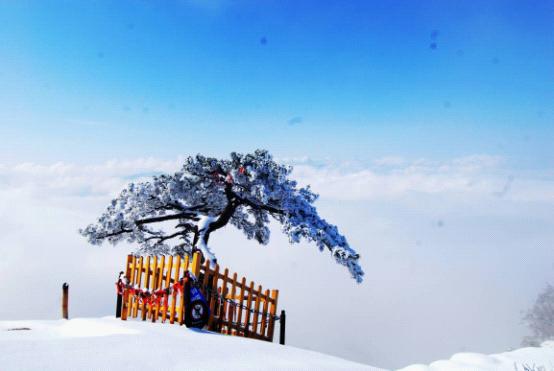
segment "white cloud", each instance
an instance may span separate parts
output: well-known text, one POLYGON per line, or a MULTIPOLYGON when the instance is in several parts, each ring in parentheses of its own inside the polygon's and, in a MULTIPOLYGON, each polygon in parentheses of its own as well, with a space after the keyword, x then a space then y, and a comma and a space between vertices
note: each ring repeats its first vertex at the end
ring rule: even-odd
POLYGON ((101 164, 81 166, 76 164, 59 162, 49 165, 43 165, 32 163, 23 163, 11 166, 0 166, 0 191, 10 189, 25 190, 34 194, 40 194, 47 197, 53 196, 60 197, 66 196, 70 197, 77 196, 104 196, 115 195, 128 182, 160 173, 171 172, 178 170, 183 161, 183 157, 171 161, 152 158, 140 158, 132 160, 111 160, 101 164))
MULTIPOLYGON (((341 163, 305 158, 283 160, 294 165, 294 175, 302 185, 309 185, 324 198, 342 200, 370 200, 396 198, 415 193, 429 194, 454 193, 469 195, 501 196, 531 200, 552 200, 554 196, 554 181, 538 177, 534 178, 529 175, 517 176, 500 167, 503 161, 497 156, 476 155, 439 162, 421 159, 410 161, 394 156, 376 160, 370 165, 348 162, 341 163), (511 185, 506 190, 507 179, 511 185)), ((170 173, 178 170, 184 159, 183 157, 172 160, 162 160, 154 158, 142 158, 131 160, 112 160, 96 165, 79 166, 75 164, 59 162, 51 165, 42 165, 31 163, 23 163, 11 166, 0 165, 0 190, 10 188, 39 190, 43 193, 47 190, 53 194, 70 196, 87 194, 99 196, 113 195, 130 181, 160 173, 170 173)))
POLYGON ((302 185, 308 184, 324 198, 342 200, 366 200, 397 199, 412 194, 432 195, 445 194, 456 194, 465 197, 488 197, 499 196, 514 200, 554 201, 554 180, 527 173, 517 176, 502 166, 504 161, 498 156, 477 155, 453 159, 449 161, 439 162, 420 159, 412 161, 393 157, 378 160, 372 165, 363 167, 358 165, 334 163, 323 166, 315 166, 308 160, 295 166, 294 174, 302 185), (510 186, 506 189, 507 179, 511 179, 510 186))
POLYGON ((403 158, 399 156, 387 156, 374 160, 373 163, 378 166, 395 166, 402 165, 407 161, 403 158))

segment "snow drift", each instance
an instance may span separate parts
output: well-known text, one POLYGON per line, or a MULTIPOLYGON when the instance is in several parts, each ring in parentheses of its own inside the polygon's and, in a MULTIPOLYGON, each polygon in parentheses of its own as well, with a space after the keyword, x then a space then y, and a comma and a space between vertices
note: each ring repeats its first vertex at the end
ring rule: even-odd
POLYGON ((550 371, 554 370, 554 341, 545 342, 539 347, 529 347, 503 353, 490 355, 486 355, 478 353, 459 353, 454 355, 448 360, 440 360, 427 365, 418 364, 409 366, 398 371, 437 371, 441 370, 452 371, 468 371, 472 370, 487 371, 550 371))
POLYGON ((222 335, 200 330, 190 330, 184 327, 164 325, 138 321, 122 321, 109 316, 99 319, 89 318, 66 320, 34 321, 0 321, 0 367, 1 371, 22 370, 203 370, 377 370, 379 369, 316 352, 255 340, 222 335))
MULTIPOLYGON (((381 370, 374 367, 311 351, 255 340, 222 335, 200 330, 191 330, 178 326, 168 326, 138 321, 123 321, 110 317, 45 321, 0 321, 0 369, 4 371, 20 370, 222 370, 381 370)), ((446 360, 437 361, 427 365, 411 365, 400 371, 472 371, 476 370, 491 371, 554 371, 554 342, 544 342, 541 347, 531 347, 494 355, 486 355, 475 353, 459 353, 446 360)))

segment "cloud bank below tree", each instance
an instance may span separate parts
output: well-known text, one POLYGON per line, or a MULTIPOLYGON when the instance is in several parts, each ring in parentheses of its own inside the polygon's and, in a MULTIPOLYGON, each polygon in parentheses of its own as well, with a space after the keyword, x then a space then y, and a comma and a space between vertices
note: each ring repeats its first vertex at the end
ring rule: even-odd
MULTIPOLYGON (((213 247, 226 266, 269 287, 280 288, 280 304, 289 313, 290 330, 287 335, 292 344, 387 368, 429 362, 463 351, 495 353, 518 347, 527 330, 520 325, 520 311, 530 306, 546 281, 551 281, 554 237, 550 232, 553 223, 554 185, 550 171, 518 170, 501 157, 478 155, 442 161, 414 160, 392 157, 365 163, 307 159, 282 159, 296 167, 291 177, 299 180, 301 185, 310 184, 320 197, 316 204, 322 216, 338 226, 361 254, 361 262, 366 270, 366 282, 355 286, 338 266, 308 246, 291 247, 285 238, 274 232, 270 246, 260 248, 230 229, 213 238, 213 247), (329 291, 335 293, 323 308, 315 298, 328 298, 329 291), (327 337, 329 333, 340 334, 339 341, 327 337), (404 349, 394 355, 389 349, 404 349)), ((0 220, 5 230, 0 236, 0 276, 0 288, 6 297, 18 298, 19 305, 0 307, 1 319, 59 318, 59 287, 68 280, 71 293, 70 316, 96 316, 113 313, 113 283, 131 246, 96 248, 89 245, 77 232, 78 228, 93 220, 128 182, 180 169, 183 157, 168 160, 154 158, 112 161, 84 166, 72 163, 0 165, 0 220)))

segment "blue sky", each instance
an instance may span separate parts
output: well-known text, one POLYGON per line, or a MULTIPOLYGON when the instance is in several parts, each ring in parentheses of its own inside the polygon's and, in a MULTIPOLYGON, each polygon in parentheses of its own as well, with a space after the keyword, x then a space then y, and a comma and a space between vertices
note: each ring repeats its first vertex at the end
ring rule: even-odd
POLYGON ((326 2, 250 1, 217 2, 200 0, 157 3, 144 1, 46 2, 3 2, 0 6, 0 119, 1 157, 6 163, 67 161, 88 162, 107 159, 151 156, 170 157, 202 151, 214 154, 264 147, 279 156, 301 156, 364 159, 392 155, 441 159, 483 153, 507 157, 516 166, 552 166, 554 80, 554 1, 511 2, 395 1, 326 2))

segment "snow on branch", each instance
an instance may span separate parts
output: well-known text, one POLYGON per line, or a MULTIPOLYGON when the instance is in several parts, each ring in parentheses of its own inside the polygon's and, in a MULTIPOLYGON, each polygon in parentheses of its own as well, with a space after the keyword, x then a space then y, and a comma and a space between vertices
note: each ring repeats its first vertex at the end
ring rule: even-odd
POLYGON ((297 243, 303 239, 314 242, 321 251, 328 250, 336 262, 346 267, 357 282, 361 282, 364 274, 358 262, 359 254, 352 249, 336 227, 320 217, 313 205, 317 197, 309 187, 299 188, 296 182, 289 178, 293 167, 277 164, 266 150, 258 150, 250 154, 231 153, 230 159, 217 159, 199 155, 187 158, 181 169, 173 175, 154 176, 150 181, 131 183, 111 203, 98 221, 79 231, 91 244, 98 245, 105 241, 114 244, 124 241, 139 244, 139 252, 154 254, 168 253, 182 255, 200 249, 204 256, 213 262, 217 259, 208 246, 210 234, 230 223, 244 233, 248 239, 254 239, 261 244, 268 244, 270 233, 268 225, 271 217, 282 225, 282 231, 287 234, 291 243, 297 243))

